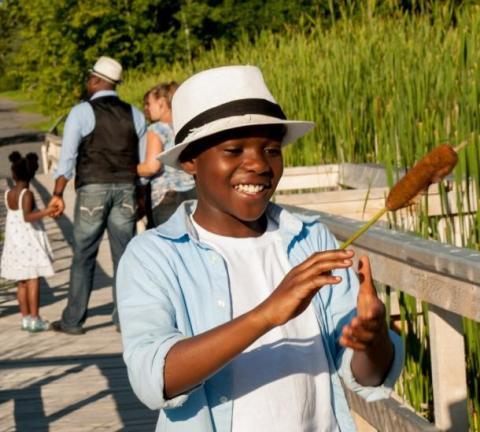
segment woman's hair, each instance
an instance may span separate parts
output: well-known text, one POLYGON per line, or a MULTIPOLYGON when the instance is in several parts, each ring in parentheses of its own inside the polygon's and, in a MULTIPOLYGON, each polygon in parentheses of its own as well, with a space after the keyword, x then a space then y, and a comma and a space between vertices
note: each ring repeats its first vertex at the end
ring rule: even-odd
POLYGON ((29 153, 23 158, 18 151, 14 151, 9 155, 9 159, 11 163, 11 169, 14 176, 16 180, 24 181, 29 182, 34 176, 39 167, 38 158, 37 154, 33 153, 29 153))
POLYGON ((147 103, 149 94, 150 94, 151 90, 150 88, 147 92, 146 91, 143 97, 143 101, 144 105, 147 103))
POLYGON ((155 99, 165 98, 168 104, 169 108, 171 108, 171 104, 173 96, 179 85, 174 81, 167 83, 161 83, 156 86, 152 88, 145 94, 144 99, 149 97, 149 93, 153 95, 155 99))

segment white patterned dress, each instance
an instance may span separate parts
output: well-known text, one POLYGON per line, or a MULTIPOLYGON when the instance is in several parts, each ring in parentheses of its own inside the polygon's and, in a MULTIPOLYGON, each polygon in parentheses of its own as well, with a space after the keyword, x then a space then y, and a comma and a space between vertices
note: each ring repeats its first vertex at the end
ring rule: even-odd
POLYGON ((40 220, 30 223, 24 221, 22 205, 22 199, 27 189, 23 189, 20 194, 19 198, 18 209, 14 210, 9 207, 7 199, 8 190, 5 194, 5 203, 7 211, 3 249, 0 266, 0 273, 3 278, 17 281, 36 278, 41 276, 45 277, 53 275, 54 271, 52 266, 53 256, 51 248, 45 231, 43 225, 40 220))

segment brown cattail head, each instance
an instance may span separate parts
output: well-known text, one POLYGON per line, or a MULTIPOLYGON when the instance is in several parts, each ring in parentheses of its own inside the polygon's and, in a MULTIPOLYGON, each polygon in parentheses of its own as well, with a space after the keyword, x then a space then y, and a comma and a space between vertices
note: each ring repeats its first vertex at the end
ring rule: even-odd
POLYGON ((391 211, 397 210, 408 205, 419 193, 428 188, 430 184, 440 181, 453 170, 458 160, 457 154, 454 148, 447 144, 442 144, 431 151, 426 155, 407 172, 405 176, 394 185, 389 194, 386 201, 386 207, 391 211))

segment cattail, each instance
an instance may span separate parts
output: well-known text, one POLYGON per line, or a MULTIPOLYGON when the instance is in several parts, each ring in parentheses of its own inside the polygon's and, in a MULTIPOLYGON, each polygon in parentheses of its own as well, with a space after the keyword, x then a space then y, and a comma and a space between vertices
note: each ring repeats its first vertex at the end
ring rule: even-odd
POLYGON ((363 226, 346 241, 339 248, 344 249, 360 236, 382 216, 388 211, 395 211, 410 205, 416 196, 432 184, 440 181, 453 170, 458 160, 457 152, 468 143, 465 142, 454 148, 447 144, 442 144, 431 151, 426 155, 407 172, 391 189, 387 198, 385 207, 372 217, 372 219, 363 226))
POLYGON ((410 204, 415 197, 424 190, 428 188, 430 184, 438 182, 452 171, 458 160, 457 152, 450 145, 444 144, 435 148, 425 156, 402 178, 394 185, 389 194, 386 201, 386 208, 390 211, 394 211, 402 208, 410 204))

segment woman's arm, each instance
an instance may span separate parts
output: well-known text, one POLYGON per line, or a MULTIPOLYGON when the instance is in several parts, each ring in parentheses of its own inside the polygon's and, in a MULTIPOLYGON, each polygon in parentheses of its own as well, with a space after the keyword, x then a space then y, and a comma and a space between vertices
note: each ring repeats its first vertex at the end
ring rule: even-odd
POLYGON ((163 143, 158 135, 152 131, 147 131, 147 143, 146 156, 145 161, 137 165, 137 174, 140 176, 148 177, 155 174, 160 170, 161 166, 161 162, 155 158, 156 156, 163 151, 163 143))
POLYGON ((43 218, 51 215, 53 211, 52 207, 48 207, 44 209, 40 210, 33 211, 34 204, 34 200, 33 193, 29 190, 27 190, 23 197, 22 202, 22 206, 23 214, 25 222, 33 222, 43 218))

